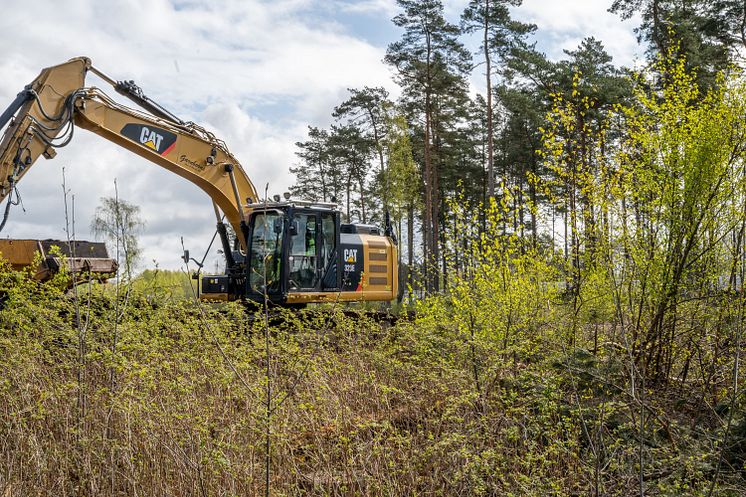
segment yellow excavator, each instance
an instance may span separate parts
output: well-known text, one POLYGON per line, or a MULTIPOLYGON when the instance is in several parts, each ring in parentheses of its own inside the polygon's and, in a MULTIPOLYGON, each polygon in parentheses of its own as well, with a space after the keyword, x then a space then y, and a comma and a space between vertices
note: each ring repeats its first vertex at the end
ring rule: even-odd
MULTIPOLYGON (((387 214, 383 232, 376 226, 342 223, 337 204, 294 200, 288 195, 262 199, 241 165, 220 139, 199 125, 183 121, 151 99, 132 81, 116 81, 96 68, 87 57, 78 57, 62 64, 44 69, 16 98, 0 117, 0 131, 7 126, 0 143, 0 202, 7 201, 0 211, 0 232, 6 224, 18 183, 41 155, 50 160, 73 138, 75 127, 84 128, 192 182, 208 194, 212 201, 226 264, 224 274, 202 276, 201 298, 211 300, 246 300, 291 306, 332 301, 387 301, 395 299, 398 293, 397 241, 387 214), (90 71, 142 109, 136 110, 117 103, 98 88, 85 86, 86 76, 90 71), (231 237, 224 220, 231 225, 235 237, 231 237)), ((182 258, 189 262, 189 254, 186 250, 182 258)))

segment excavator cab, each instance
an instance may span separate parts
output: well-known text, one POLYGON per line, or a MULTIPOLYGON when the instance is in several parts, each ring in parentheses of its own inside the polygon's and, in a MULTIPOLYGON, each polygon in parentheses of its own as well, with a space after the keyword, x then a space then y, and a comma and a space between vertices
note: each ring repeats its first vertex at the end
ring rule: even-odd
POLYGON ((340 213, 330 205, 294 203, 276 203, 254 207, 249 220, 249 230, 247 243, 248 253, 246 260, 246 298, 261 301, 266 297, 273 303, 287 303, 288 299, 298 300, 305 296, 339 291, 341 287, 341 274, 338 270, 340 258, 340 213))
POLYGON ((227 270, 225 276, 203 276, 201 297, 206 300, 226 300, 243 299, 260 303, 266 300, 273 305, 302 306, 309 303, 344 301, 391 300, 397 298, 398 284, 397 254, 394 236, 382 234, 377 226, 341 223, 341 215, 334 204, 289 201, 249 205, 247 249, 240 272, 227 270))

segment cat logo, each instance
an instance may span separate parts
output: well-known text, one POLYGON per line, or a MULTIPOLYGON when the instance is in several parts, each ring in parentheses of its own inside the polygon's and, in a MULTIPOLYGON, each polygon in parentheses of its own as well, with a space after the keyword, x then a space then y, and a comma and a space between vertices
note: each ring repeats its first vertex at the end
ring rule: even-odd
POLYGON ((176 141, 176 135, 168 131, 159 128, 146 126, 141 124, 132 123, 128 123, 121 129, 121 134, 131 140, 152 150, 162 156, 166 155, 174 148, 176 141))
POLYGON ((344 261, 347 263, 356 263, 357 261, 357 249, 344 249, 344 261))
POLYGON ((154 150, 158 150, 163 139, 163 136, 154 131, 148 130, 150 129, 146 127, 142 127, 140 138, 140 143, 154 150))

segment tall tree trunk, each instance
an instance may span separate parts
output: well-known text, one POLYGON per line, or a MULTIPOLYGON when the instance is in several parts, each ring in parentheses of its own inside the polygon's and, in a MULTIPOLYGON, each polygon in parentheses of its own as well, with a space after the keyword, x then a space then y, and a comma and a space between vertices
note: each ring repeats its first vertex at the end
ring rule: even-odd
POLYGON ((487 189, 488 195, 491 199, 495 194, 495 185, 493 155, 493 120, 492 97, 491 66, 491 62, 489 54, 489 20, 490 0, 485 0, 484 27, 484 53, 486 68, 486 90, 487 124, 487 168, 488 174, 487 189))
MULTIPOLYGON (((432 201, 433 210, 432 215, 433 229, 432 227, 433 237, 433 266, 434 270, 433 279, 433 290, 437 292, 440 288, 440 276, 437 267, 441 252, 440 235, 441 231, 440 226, 440 215, 441 209, 440 202, 439 177, 439 169, 437 166, 441 156, 440 153, 438 153, 438 161, 433 161, 432 166, 432 180, 433 184, 432 201)), ((438 152, 440 148, 440 144, 439 139, 436 135, 434 128, 431 136, 438 152)), ((431 126, 435 123, 431 118, 431 126)))
POLYGON ((525 188, 524 184, 525 174, 521 174, 519 181, 517 195, 516 195, 518 204, 519 224, 519 234, 522 240, 524 238, 525 220, 525 211, 524 188, 525 188))
POLYGON ((364 178, 360 176, 359 181, 360 195, 361 217, 361 221, 364 225, 367 221, 365 206, 365 202, 364 183, 364 178))
POLYGON ((384 213, 389 210, 389 204, 388 195, 390 186, 389 184, 389 180, 383 154, 383 147, 381 144, 381 132, 378 128, 374 114, 371 108, 367 110, 372 124, 374 139, 379 159, 379 164, 381 175, 383 179, 382 197, 383 209, 384 213))
POLYGON ((346 214, 347 222, 350 223, 351 221, 350 213, 351 195, 351 178, 348 177, 348 179, 346 183, 346 214))
POLYGON ((402 238, 403 238, 402 234, 402 230, 403 220, 401 214, 401 210, 397 220, 397 226, 399 245, 397 252, 397 261, 400 268, 402 264, 402 238))
POLYGON ((408 272, 407 277, 407 282, 410 287, 413 287, 413 282, 412 277, 414 261, 414 204, 411 199, 407 207, 407 248, 408 252, 407 257, 408 272))
POLYGON ((437 222, 434 215, 435 209, 434 205, 436 201, 434 197, 435 187, 431 150, 432 108, 431 41, 430 34, 426 33, 426 40, 427 51, 426 62, 425 114, 424 138, 425 186, 425 200, 423 226, 425 257, 426 288, 429 292, 435 289, 433 282, 438 277, 431 274, 437 270, 437 222))
POLYGON ((421 267, 420 271, 421 275, 421 286, 424 291, 429 291, 429 286, 431 270, 429 266, 430 258, 430 252, 429 248, 428 235, 424 231, 425 228, 423 224, 422 228, 423 232, 422 241, 422 247, 423 255, 421 267))
MULTIPOLYGON (((446 242, 446 238, 445 234, 448 228, 447 225, 447 220, 445 219, 441 219, 440 226, 442 227, 439 238, 440 243, 442 248, 441 253, 441 259, 442 269, 441 271, 443 284, 443 288, 447 288, 448 275, 447 256, 446 242)), ((445 211, 442 208, 441 212, 445 211)))
POLYGON ((424 139, 424 191, 425 195, 423 210, 423 221, 422 225, 423 241, 423 253, 424 277, 425 289, 428 291, 432 290, 430 273, 432 272, 432 259, 431 261, 433 235, 432 226, 432 175, 431 171, 432 167, 430 149, 430 116, 429 103, 430 97, 428 93, 426 97, 425 124, 424 139))
MULTIPOLYGON (((531 182, 529 186, 529 190, 531 205, 531 224, 532 248, 536 249, 538 246, 538 235, 537 216, 538 202, 536 188, 534 182, 531 182)), ((533 174, 537 175, 537 166, 535 160, 532 164, 533 174)))
POLYGON ((563 213, 563 219, 564 231, 563 235, 564 237, 564 260, 567 264, 568 260, 569 255, 568 232, 568 219, 569 205, 569 201, 567 198, 565 202, 565 207, 563 213))
POLYGON ((324 169, 322 160, 321 162, 320 160, 318 164, 319 170, 319 175, 321 179, 322 186, 322 190, 323 202, 327 202, 327 198, 328 196, 327 192, 326 175, 324 169))

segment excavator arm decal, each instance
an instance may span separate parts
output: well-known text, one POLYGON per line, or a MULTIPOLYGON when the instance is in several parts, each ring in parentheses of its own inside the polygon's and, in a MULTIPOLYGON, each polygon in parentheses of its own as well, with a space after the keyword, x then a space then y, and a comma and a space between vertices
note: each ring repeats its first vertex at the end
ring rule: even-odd
POLYGON ((174 133, 155 127, 142 125, 137 123, 128 123, 122 129, 120 133, 131 140, 155 151, 163 157, 173 150, 177 137, 174 133))

